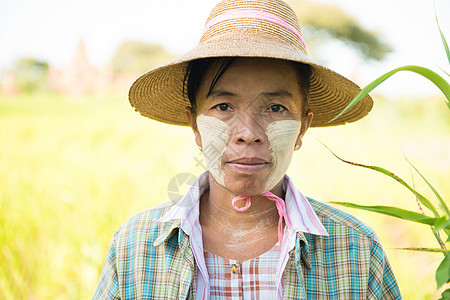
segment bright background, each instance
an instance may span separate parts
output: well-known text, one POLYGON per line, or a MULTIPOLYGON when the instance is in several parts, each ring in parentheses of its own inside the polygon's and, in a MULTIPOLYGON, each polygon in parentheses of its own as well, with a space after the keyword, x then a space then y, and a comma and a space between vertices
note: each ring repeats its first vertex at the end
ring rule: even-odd
MULTIPOLYGON (((107 63, 122 42, 131 39, 157 43, 162 45, 174 54, 185 52, 195 46, 200 37, 205 20, 217 0, 131 0, 127 1, 115 0, 1 0, 0 5, 0 70, 8 68, 16 58, 30 56, 49 61, 58 67, 68 64, 74 53, 78 40, 82 38, 86 43, 88 58, 95 64, 99 66, 107 63)), ((361 84, 367 83, 376 75, 380 75, 392 68, 403 65, 416 64, 428 67, 445 66, 446 59, 436 26, 434 10, 435 6, 439 17, 441 28, 448 34, 450 30, 450 2, 443 0, 383 0, 371 1, 349 0, 321 0, 321 2, 336 4, 346 10, 366 28, 378 33, 382 39, 394 47, 395 52, 381 63, 365 61, 338 43, 315 56, 327 61, 328 66, 343 74, 357 75, 361 84), (346 56, 345 60, 337 59, 342 54, 346 56), (358 74, 353 74, 356 65, 358 74)), ((436 88, 414 75, 405 74, 396 78, 380 89, 385 93, 394 94, 422 95, 437 92, 436 88), (400 84, 402 88, 394 92, 392 87, 400 84)))
MULTIPOLYGON (((199 174, 205 170, 197 161, 201 159, 190 129, 166 125, 142 118, 129 107, 125 90, 117 93, 74 98, 55 94, 0 96, 0 275, 0 299, 88 299, 94 291, 111 237, 120 225, 137 212, 168 200, 169 182, 179 173, 199 174)), ((288 173, 304 193, 320 201, 347 201, 370 205, 394 205, 418 211, 414 196, 387 177, 344 164, 332 156, 316 139, 323 142, 345 159, 386 167, 417 187, 424 194, 433 197, 419 177, 411 171, 403 156, 407 156, 447 200, 450 194, 449 123, 450 114, 438 90, 424 79, 404 73, 398 75, 379 89, 374 110, 369 116, 356 124, 326 129, 312 129, 307 135, 302 149, 296 153, 288 173)), ((174 53, 181 53, 195 45, 208 12, 217 1, 198 0, 182 1, 105 1, 8 0, 0 2, 0 70, 6 70, 19 57, 35 57, 46 60, 59 67, 66 66, 73 56, 79 39, 84 38, 88 57, 96 66, 106 65, 122 40, 137 39, 161 44, 174 53)), ((396 50, 383 62, 366 62, 338 43, 318 55, 331 67, 364 85, 382 73, 401 65, 416 64, 439 70, 438 66, 448 66, 434 19, 433 3, 429 1, 383 0, 371 1, 335 1, 367 27, 381 33, 396 50), (347 58, 336 62, 336 53, 347 58)), ((437 247, 429 228, 355 210, 347 210, 374 228, 380 236, 393 266, 405 299, 437 299, 440 293, 435 292, 434 272, 441 257, 437 254, 410 253, 395 248, 412 246, 437 247)), ((435 1, 442 29, 449 39, 450 6, 449 1, 435 1)), ((182 185, 179 192, 185 191, 187 187, 182 185)))

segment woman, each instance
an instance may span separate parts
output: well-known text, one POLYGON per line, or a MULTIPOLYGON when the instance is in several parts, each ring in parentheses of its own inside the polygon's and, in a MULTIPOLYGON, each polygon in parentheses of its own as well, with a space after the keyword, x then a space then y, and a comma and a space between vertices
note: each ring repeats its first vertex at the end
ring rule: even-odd
POLYGON ((144 116, 167 123, 192 126, 196 144, 202 149, 209 171, 202 174, 184 197, 174 204, 170 203, 145 211, 133 217, 118 230, 113 239, 94 298, 157 299, 282 299, 401 299, 400 293, 388 261, 374 232, 355 218, 321 203, 304 197, 285 174, 294 151, 300 149, 304 135, 310 126, 330 126, 355 121, 365 116, 373 105, 369 96, 334 122, 328 121, 344 108, 359 90, 356 85, 334 72, 312 62, 308 57, 297 19, 293 11, 281 0, 224 0, 215 7, 208 18, 203 35, 198 47, 166 64, 144 74, 132 86, 129 94, 131 105, 144 116))

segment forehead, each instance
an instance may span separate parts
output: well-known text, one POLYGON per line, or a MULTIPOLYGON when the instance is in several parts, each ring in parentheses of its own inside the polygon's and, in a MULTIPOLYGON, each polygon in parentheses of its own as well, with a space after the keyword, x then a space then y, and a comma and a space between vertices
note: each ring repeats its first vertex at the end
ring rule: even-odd
POLYGON ((277 59, 261 58, 218 58, 211 63, 207 69, 200 83, 197 95, 197 102, 203 102, 214 92, 218 91, 228 93, 248 99, 254 99, 262 94, 291 94, 293 99, 301 105, 302 100, 299 71, 296 64, 292 62, 277 59))
POLYGON ((240 81, 245 80, 255 82, 267 81, 269 84, 271 81, 275 84, 285 83, 282 85, 298 85, 299 80, 298 71, 295 65, 295 63, 283 60, 266 58, 217 58, 208 68, 202 81, 202 83, 207 83, 212 82, 216 77, 220 76, 216 83, 217 84, 232 80, 240 81), (228 63, 231 63, 222 75, 221 72, 228 63))

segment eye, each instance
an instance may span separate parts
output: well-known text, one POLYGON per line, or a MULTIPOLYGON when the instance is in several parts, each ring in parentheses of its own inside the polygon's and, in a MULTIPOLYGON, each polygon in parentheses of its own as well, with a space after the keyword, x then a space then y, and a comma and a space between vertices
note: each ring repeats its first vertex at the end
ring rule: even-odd
POLYGON ((229 105, 225 103, 222 103, 217 105, 216 104, 215 109, 216 109, 220 111, 226 111, 231 110, 231 109, 230 105, 229 105))
POLYGON ((280 112, 286 109, 285 108, 285 107, 281 105, 277 104, 270 106, 268 110, 272 112, 280 112))

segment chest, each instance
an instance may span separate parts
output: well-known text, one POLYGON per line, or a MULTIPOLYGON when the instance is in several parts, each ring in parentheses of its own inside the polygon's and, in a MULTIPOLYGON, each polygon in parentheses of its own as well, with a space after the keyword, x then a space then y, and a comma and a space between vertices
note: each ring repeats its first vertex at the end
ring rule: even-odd
MULTIPOLYGON (((283 299, 350 299, 354 296, 359 299, 367 299, 367 290, 369 275, 370 255, 367 251, 363 251, 359 245, 345 245, 330 247, 324 242, 316 242, 312 240, 307 251, 307 258, 302 258, 301 254, 303 250, 299 245, 294 251, 290 252, 285 266, 282 271, 282 291, 283 299)), ((116 260, 118 265, 120 293, 124 299, 150 299, 159 294, 158 299, 194 299, 203 292, 198 290, 199 268, 193 251, 189 244, 189 237, 184 235, 179 244, 176 237, 156 247, 151 244, 143 244, 138 247, 123 247, 118 250, 117 257, 124 257, 130 254, 132 258, 127 260, 123 259, 116 260), (127 249, 141 249, 131 255, 127 249)), ((229 275, 233 266, 229 265, 229 275)))
POLYGON ((229 230, 211 227, 203 227, 203 246, 204 250, 222 257, 235 259, 235 260, 240 262, 255 258, 272 249, 278 240, 277 231, 277 227, 275 226, 269 228, 249 230, 229 230))
POLYGON ((278 283, 278 272, 277 267, 280 256, 280 248, 278 243, 268 251, 257 257, 241 262, 233 259, 229 259, 218 256, 207 251, 204 252, 205 262, 209 279, 209 291, 210 299, 230 299, 234 300, 247 299, 277 299, 278 283))

